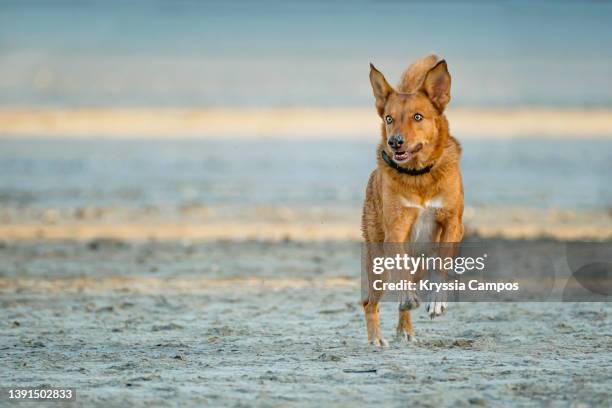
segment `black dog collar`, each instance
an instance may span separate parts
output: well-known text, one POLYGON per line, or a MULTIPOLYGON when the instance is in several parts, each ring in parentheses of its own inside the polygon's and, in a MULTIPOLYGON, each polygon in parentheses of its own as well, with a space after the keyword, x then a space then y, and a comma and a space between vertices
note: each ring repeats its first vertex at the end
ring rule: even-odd
POLYGON ((412 169, 404 168, 400 166, 389 157, 387 153, 383 150, 381 150, 381 156, 384 161, 388 165, 392 168, 401 173, 413 176, 417 176, 425 174, 430 172, 434 164, 431 164, 423 168, 419 169, 412 169))

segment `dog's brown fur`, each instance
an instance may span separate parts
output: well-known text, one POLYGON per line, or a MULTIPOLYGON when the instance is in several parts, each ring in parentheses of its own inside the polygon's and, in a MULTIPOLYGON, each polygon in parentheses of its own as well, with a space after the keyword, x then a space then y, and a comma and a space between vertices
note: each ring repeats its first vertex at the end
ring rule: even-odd
MULTIPOLYGON (((368 182, 362 218, 363 237, 366 243, 398 243, 414 239, 416 221, 432 199, 441 204, 434 210, 434 223, 429 242, 459 243, 463 236, 463 188, 459 164, 461 149, 457 140, 449 135, 448 122, 443 112, 450 99, 450 75, 445 61, 434 55, 429 55, 412 64, 403 75, 397 90, 393 89, 378 70, 371 65, 370 79, 376 100, 376 109, 383 122, 381 128, 381 140, 376 153, 377 167, 372 173, 368 182), (402 134, 408 149, 421 143, 422 147, 399 166, 412 169, 421 169, 433 164, 430 173, 415 176, 400 173, 382 160, 380 152, 384 149, 391 158, 394 152, 387 143, 389 137, 395 134, 402 134), (393 124, 384 123, 387 115, 393 116, 393 124), (420 121, 415 121, 415 113, 419 113, 425 118, 420 121)), ((369 342, 378 345, 387 345, 380 332, 379 303, 381 292, 370 290, 367 299, 363 300, 369 342)), ((398 335, 409 340, 415 338, 409 310, 400 309, 399 322, 397 328, 398 335)), ((373 282, 372 268, 368 266, 369 282, 373 282)), ((429 311, 432 317, 440 313, 439 307, 437 311, 429 311)), ((365 254, 369 266, 371 261, 369 254, 365 254)))

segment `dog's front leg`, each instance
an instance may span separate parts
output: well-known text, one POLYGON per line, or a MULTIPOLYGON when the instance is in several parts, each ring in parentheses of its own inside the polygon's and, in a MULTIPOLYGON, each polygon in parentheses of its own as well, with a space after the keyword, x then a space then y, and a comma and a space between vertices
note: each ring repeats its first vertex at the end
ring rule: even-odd
MULTIPOLYGON (((443 259, 455 257, 457 250, 457 245, 462 241, 464 228, 460 217, 455 214, 451 214, 444 218, 440 224, 442 228, 440 238, 439 256, 443 259)), ((441 315, 448 309, 447 296, 445 291, 437 292, 432 291, 429 295, 428 303, 426 307, 426 311, 431 319, 441 315)), ((431 280, 437 283, 445 282, 448 278, 448 272, 444 270, 430 272, 430 276, 431 280)))
MULTIPOLYGON (((405 250, 404 243, 410 233, 412 227, 418 216, 418 210, 410 208, 398 208, 396 207, 392 213, 396 216, 386 218, 385 231, 385 243, 387 254, 386 256, 394 256, 398 254, 403 257, 405 250)), ((411 310, 419 307, 419 301, 415 291, 407 291, 401 295, 399 302, 399 318, 396 330, 397 337, 403 341, 415 341, 415 336, 411 316, 411 310)), ((413 276, 410 271, 397 271, 395 282, 401 279, 413 280, 413 276)))
POLYGON ((388 342, 383 338, 380 327, 379 306, 379 296, 371 297, 364 301, 363 306, 365 315, 368 341, 370 344, 382 347, 388 346, 388 342))
POLYGON ((464 229, 461 218, 459 215, 452 213, 445 217, 441 223, 442 229, 442 233, 440 239, 441 243, 450 243, 457 244, 461 242, 463 238, 464 229))
POLYGON ((366 260, 368 279, 368 293, 367 298, 363 301, 363 305, 366 323, 368 342, 373 345, 384 347, 388 346, 388 342, 382 336, 380 325, 380 309, 379 304, 384 292, 379 284, 375 290, 374 283, 378 281, 381 283, 387 283, 392 281, 396 278, 391 277, 395 271, 384 270, 381 274, 375 275, 373 271, 373 259, 376 253, 385 257, 394 257, 391 248, 397 248, 396 241, 392 241, 392 235, 387 235, 380 251, 380 244, 374 243, 366 244, 366 260))

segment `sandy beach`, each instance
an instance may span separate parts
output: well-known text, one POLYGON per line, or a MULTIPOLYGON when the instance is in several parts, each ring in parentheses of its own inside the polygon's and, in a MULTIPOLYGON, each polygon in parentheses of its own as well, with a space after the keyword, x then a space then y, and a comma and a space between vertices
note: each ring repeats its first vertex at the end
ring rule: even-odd
MULTIPOLYGON (((422 309, 416 312, 415 322, 419 343, 408 345, 393 341, 387 350, 367 346, 359 300, 359 243, 335 241, 315 243, 258 241, 202 243, 135 243, 117 240, 88 241, 36 241, 1 244, 0 287, 2 344, 0 379, 3 385, 68 386, 76 388, 78 406, 191 406, 204 405, 227 406, 362 406, 375 404, 433 406, 541 406, 605 405, 610 398, 611 308, 605 303, 492 303, 452 304, 448 314, 431 322, 422 309)), ((392 339, 397 307, 387 302, 383 307, 383 332, 392 339)), ((546 250, 546 242, 533 241, 532 246, 546 250)))
MULTIPOLYGON (((570 408, 612 406, 612 86, 612 3, 604 1, 515 0, 422 2, 151 1, 111 2, 1 2, 0 20, 0 407, 36 406, 11 400, 8 389, 73 389, 76 401, 39 402, 43 407, 339 407, 541 407, 570 408), (394 187, 384 176, 381 209, 386 237, 426 236, 429 220, 452 226, 461 213, 465 232, 457 256, 431 260, 437 245, 413 244, 402 259, 388 255, 391 245, 363 245, 361 228, 366 186, 382 155, 380 143, 396 161, 413 154, 432 174, 394 187), (362 300, 377 283, 387 287, 380 304, 384 348, 368 344, 362 300), (412 283, 421 305, 412 315, 417 342, 395 338, 399 300, 412 283), (432 321, 426 311, 432 292, 439 306, 448 299, 448 312, 432 321), (409 270, 386 261, 409 263, 431 286, 406 279, 409 270), (440 208, 433 217, 413 218, 415 204, 440 208), (408 66, 424 57, 430 62, 404 76, 408 66), (366 270, 364 247, 372 257, 372 269, 366 270), (446 283, 436 272, 449 271, 446 283)), ((455 227, 443 229, 443 240, 458 240, 455 227)))
MULTIPOLYGON (((10 369, 0 371, 0 383, 5 385, 64 386, 76 388, 78 406, 332 406, 411 405, 436 407, 453 406, 542 406, 605 405, 610 398, 612 335, 609 303, 517 302, 511 303, 452 303, 448 314, 431 322, 421 307, 414 315, 418 343, 405 344, 393 338, 397 304, 382 303, 383 330, 391 345, 383 350, 367 344, 360 302, 360 265, 359 210, 354 208, 218 207, 186 205, 168 213, 159 208, 91 207, 45 209, 12 207, 1 212, 0 239, 0 328, 2 332, 0 363, 10 369)), ((529 248, 528 252, 512 250, 501 272, 527 267, 535 276, 549 267, 540 262, 572 239, 610 242, 610 215, 600 209, 583 211, 484 207, 466 210, 467 240, 491 240, 505 248, 529 248)))

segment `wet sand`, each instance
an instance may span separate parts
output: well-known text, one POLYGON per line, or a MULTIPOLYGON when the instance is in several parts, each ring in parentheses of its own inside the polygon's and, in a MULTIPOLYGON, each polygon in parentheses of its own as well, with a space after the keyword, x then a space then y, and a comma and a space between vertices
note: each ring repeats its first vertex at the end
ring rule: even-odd
MULTIPOLYGON (((492 303, 452 304, 448 314, 431 322, 421 308, 414 316, 419 343, 409 345, 392 341, 387 350, 367 345, 359 297, 359 243, 347 241, 307 242, 228 241, 200 242, 135 242, 101 239, 90 241, 6 241, 0 246, 1 362, 0 381, 3 385, 68 386, 76 388, 80 406, 322 406, 335 406, 384 404, 392 406, 542 406, 604 406, 609 403, 612 374, 611 307, 605 303, 492 303)), ((392 340, 397 306, 387 302, 382 305, 383 332, 392 340)), ((532 247, 542 251, 549 247, 546 241, 532 241, 532 247)))

